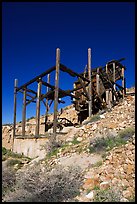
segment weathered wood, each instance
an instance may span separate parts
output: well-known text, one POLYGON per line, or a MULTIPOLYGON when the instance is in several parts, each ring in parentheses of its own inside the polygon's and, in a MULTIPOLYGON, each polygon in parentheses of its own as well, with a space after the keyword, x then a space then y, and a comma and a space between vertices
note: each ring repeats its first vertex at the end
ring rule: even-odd
POLYGON ((105 69, 106 73, 108 73, 108 65, 107 63, 105 69))
POLYGON ((122 78, 122 85, 123 89, 122 92, 123 98, 124 100, 125 88, 125 82, 124 78, 125 80, 124 75, 124 69, 123 66, 121 71, 122 73, 121 72, 122 78))
POLYGON ((58 100, 59 84, 59 76, 60 60, 60 50, 58 47, 56 50, 56 67, 55 82, 55 86, 54 101, 54 111, 53 126, 53 142, 55 142, 56 138, 57 122, 57 118, 58 104, 58 100))
POLYGON ((25 99, 27 100, 25 101, 29 101, 25 104, 27 105, 31 103, 31 102, 35 102, 37 101, 33 101, 38 97, 36 96, 35 96, 30 100, 25 99))
POLYGON ((106 104, 108 108, 109 105, 109 90, 106 90, 106 104))
POLYGON ((30 92, 36 95, 37 95, 37 91, 36 93, 34 90, 26 88, 26 91, 30 92))
POLYGON ((89 80, 81 75, 82 74, 79 74, 66 67, 65 65, 61 64, 60 65, 60 70, 61 70, 68 73, 69 74, 74 77, 76 76, 79 77, 84 81, 90 82, 89 81, 89 80))
POLYGON ((46 101, 45 103, 44 98, 42 101, 46 108, 46 101))
MULTIPOLYGON (((46 107, 45 122, 45 133, 46 131, 46 126, 48 115, 49 108, 48 103, 48 98, 46 100, 46 105, 45 103, 46 107)), ((48 74, 47 77, 47 83, 45 84, 49 84, 50 82, 50 74, 48 74)), ((47 88, 46 92, 48 93, 49 89, 48 85, 47 88)))
POLYGON ((26 90, 24 87, 24 90, 23 93, 24 91, 23 96, 23 104, 22 117, 22 136, 25 136, 25 131, 26 117, 26 90))
MULTIPOLYGON (((113 86, 115 92, 116 90, 115 79, 115 75, 116 69, 115 71, 116 67, 116 65, 117 64, 113 63, 113 79, 114 85, 113 86)), ((113 98, 115 102, 116 100, 116 98, 114 94, 113 98)))
POLYGON ((39 75, 34 78, 28 82, 21 86, 17 88, 17 92, 18 91, 23 88, 31 84, 36 81, 40 78, 41 78, 55 70, 57 68, 54 66, 52 67, 46 71, 39 75))
POLYGON ((16 78, 14 81, 14 115, 13 128, 13 143, 14 141, 15 134, 16 128, 16 113, 17 99, 17 91, 18 81, 16 78))
POLYGON ((38 82, 37 97, 36 112, 36 123, 35 136, 38 137, 39 136, 39 132, 40 120, 40 102, 41 92, 41 88, 42 82, 40 81, 38 82))
POLYGON ((89 97, 89 101, 88 105, 89 109, 89 117, 91 117, 92 113, 92 89, 91 74, 91 48, 88 48, 88 78, 90 82, 89 83, 88 87, 89 97))
MULTIPOLYGON (((49 84, 51 82, 46 81, 48 82, 42 81, 42 84, 49 88, 51 88, 53 90, 55 87, 53 85, 49 84)), ((48 74, 47 77, 47 79, 49 75, 50 77, 50 74, 48 74)), ((49 90, 49 89, 48 88, 48 90, 49 90)))
MULTIPOLYGON (((35 97, 31 95, 27 93, 26 93, 26 96, 28 96, 32 98, 35 97)), ((19 90, 19 92, 24 93, 24 91, 23 90, 19 90)))
POLYGON ((99 68, 97 68, 96 81, 96 91, 99 96, 99 87, 100 89, 99 84, 99 68))
POLYGON ((86 89, 85 85, 82 80, 83 79, 79 78, 77 79, 80 81, 80 85, 81 84, 86 97, 88 98, 89 101, 89 94, 86 89))

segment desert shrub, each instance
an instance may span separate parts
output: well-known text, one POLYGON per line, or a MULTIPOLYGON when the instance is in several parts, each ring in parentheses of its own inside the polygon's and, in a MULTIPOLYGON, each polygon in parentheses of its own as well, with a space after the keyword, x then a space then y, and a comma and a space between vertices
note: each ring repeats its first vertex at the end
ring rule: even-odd
POLYGON ((126 144, 127 141, 132 137, 135 132, 135 128, 133 127, 129 127, 125 128, 126 129, 120 131, 117 136, 108 135, 108 136, 100 138, 96 138, 94 139, 90 142, 89 151, 90 153, 97 152, 106 151, 110 150, 115 147, 122 146, 120 145, 126 144))
POLYGON ((20 160, 16 159, 10 159, 8 160, 7 161, 7 166, 15 166, 13 165, 17 164, 21 167, 22 166, 22 162, 20 160))
POLYGON ((53 169, 46 167, 45 171, 41 171, 40 166, 34 166, 30 168, 26 169, 26 171, 24 172, 18 171, 16 177, 17 175, 16 181, 17 179, 16 190, 17 191, 11 193, 5 201, 8 202, 8 201, 13 202, 61 202, 69 200, 74 198, 79 192, 79 188, 81 184, 81 178, 82 180, 81 172, 80 168, 74 167, 68 167, 67 169, 62 166, 58 165, 53 169))
POLYGON ((75 136, 73 140, 73 141, 70 142, 74 145, 81 143, 80 142, 80 140, 79 142, 75 136))
POLYGON ((109 188, 111 189, 102 190, 100 189, 96 190, 95 199, 94 197, 94 202, 120 202, 120 201, 122 197, 122 192, 117 189, 113 188, 109 188))
POLYGON ((5 168, 3 169, 2 167, 2 193, 3 197, 7 192, 7 191, 12 190, 14 185, 15 185, 16 180, 15 171, 11 168, 5 168))
POLYGON ((87 120, 85 121, 81 124, 85 125, 92 122, 96 122, 96 121, 100 120, 100 116, 101 115, 97 114, 92 116, 87 120))
POLYGON ((128 140, 132 137, 135 132, 135 128, 133 127, 128 127, 122 130, 118 133, 119 137, 125 139, 123 140, 128 140))
POLYGON ((16 158, 25 158, 29 160, 31 160, 31 158, 27 157, 22 154, 12 152, 10 149, 6 149, 5 147, 2 147, 2 160, 5 160, 9 158, 9 157, 16 158))

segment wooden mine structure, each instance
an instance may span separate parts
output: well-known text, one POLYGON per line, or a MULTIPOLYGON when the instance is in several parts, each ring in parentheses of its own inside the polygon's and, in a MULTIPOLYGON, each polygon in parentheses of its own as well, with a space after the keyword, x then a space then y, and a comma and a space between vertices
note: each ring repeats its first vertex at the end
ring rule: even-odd
POLYGON ((70 96, 78 113, 80 123, 89 116, 106 107, 109 108, 117 102, 120 98, 124 98, 126 91, 124 72, 125 68, 120 62, 124 59, 117 60, 113 60, 107 63, 106 66, 93 69, 91 69, 91 48, 88 49, 88 55, 87 66, 84 71, 84 72, 80 74, 72 70, 64 65, 60 63, 60 50, 58 47, 56 50, 56 65, 31 80, 18 88, 18 81, 19 80, 15 79, 14 86, 14 110, 13 141, 16 134, 15 135, 16 125, 16 115, 17 93, 19 92, 23 93, 22 121, 22 136, 25 136, 26 114, 26 106, 33 102, 37 103, 36 104, 36 117, 35 138, 39 138, 40 118, 40 102, 42 101, 44 104, 46 109, 45 120, 45 133, 47 130, 47 122, 48 112, 54 100, 54 107, 53 130, 53 140, 55 139, 58 123, 58 103, 65 103, 59 98, 70 96), (67 72, 71 77, 77 77, 77 81, 73 85, 73 89, 69 90, 62 90, 59 86, 59 71, 67 72), (50 84, 50 73, 55 71, 55 84, 53 85, 50 84), (29 88, 32 83, 37 82, 37 92, 29 88), (42 93, 42 86, 47 86, 47 93, 42 93), (120 85, 116 82, 121 79, 122 81, 122 85, 120 85), (43 77, 47 76, 47 81, 44 81, 43 77), (43 100, 46 99, 46 101, 43 100))

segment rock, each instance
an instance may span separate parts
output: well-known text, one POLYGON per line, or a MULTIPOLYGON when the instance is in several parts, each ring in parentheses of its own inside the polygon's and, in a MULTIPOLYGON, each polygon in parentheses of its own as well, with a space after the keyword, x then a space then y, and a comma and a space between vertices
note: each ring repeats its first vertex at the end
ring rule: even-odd
POLYGON ((92 126, 92 130, 95 130, 97 128, 97 124, 95 124, 92 126))
POLYGON ((77 141, 81 142, 83 139, 82 137, 78 137, 77 140, 77 141))
POLYGON ((127 199, 123 197, 124 198, 121 198, 120 202, 128 202, 128 199, 127 199))
POLYGON ((102 182, 100 184, 100 189, 104 190, 110 187, 110 182, 106 181, 102 182))
POLYGON ((124 190, 123 193, 123 197, 126 198, 130 198, 132 195, 133 194, 132 191, 126 190, 124 190))
POLYGON ((105 118, 105 116, 104 115, 100 115, 100 118, 105 118))
POLYGON ((92 199, 94 198, 94 192, 92 191, 86 195, 87 198, 92 199))
POLYGON ((129 164, 128 163, 127 170, 127 174, 131 174, 133 172, 134 166, 135 165, 129 164))

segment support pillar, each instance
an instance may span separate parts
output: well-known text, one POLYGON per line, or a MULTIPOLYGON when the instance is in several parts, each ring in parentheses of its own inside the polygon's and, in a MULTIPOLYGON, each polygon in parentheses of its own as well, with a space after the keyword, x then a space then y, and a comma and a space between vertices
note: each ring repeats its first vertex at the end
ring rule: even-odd
POLYGON ((58 47, 56 50, 56 66, 55 81, 55 85, 54 100, 54 111, 53 126, 53 136, 52 140, 53 138, 52 142, 55 142, 56 141, 56 137, 57 123, 57 119, 58 103, 58 99, 59 83, 59 75, 60 59, 60 50, 58 47))
MULTIPOLYGON (((115 83, 115 67, 116 67, 114 62, 113 65, 113 82, 115 83)), ((114 84, 113 86, 114 90, 115 92, 116 90, 116 85, 114 84)), ((115 102, 116 100, 116 98, 114 94, 113 98, 115 102)))
POLYGON ((39 136, 39 132, 40 120, 40 102, 41 92, 41 88, 42 82, 40 81, 38 82, 37 97, 36 112, 36 123, 35 136, 38 137, 39 136))
POLYGON ((99 68, 97 68, 96 81, 96 91, 99 96, 99 87, 100 89, 99 84, 99 68))
POLYGON ((25 136, 25 131, 26 117, 26 87, 23 92, 23 104, 22 117, 22 136, 25 136))
POLYGON ((108 109, 109 107, 109 90, 107 88, 106 93, 106 103, 108 109))
POLYGON ((91 117, 92 113, 92 88, 91 73, 91 48, 88 48, 88 78, 90 82, 88 86, 89 98, 89 105, 88 103, 89 111, 89 117, 91 117))
MULTIPOLYGON (((46 99, 46 108, 45 121, 45 133, 47 131, 46 126, 48 114, 49 109, 48 104, 48 99, 46 99)), ((47 83, 50 83, 50 74, 48 74, 47 77, 47 83)), ((49 90, 49 87, 47 87, 47 94, 49 90)))
MULTIPOLYGON (((17 99, 17 89, 18 83, 18 79, 15 79, 14 82, 14 115, 13 128, 13 143, 14 145, 14 140, 16 128, 16 113, 17 99)), ((12 149, 13 151, 13 147, 12 145, 12 149)))
POLYGON ((125 82, 124 78, 125 80, 124 75, 124 68, 122 68, 122 85, 123 89, 122 92, 123 98, 124 100, 125 87, 125 82))

